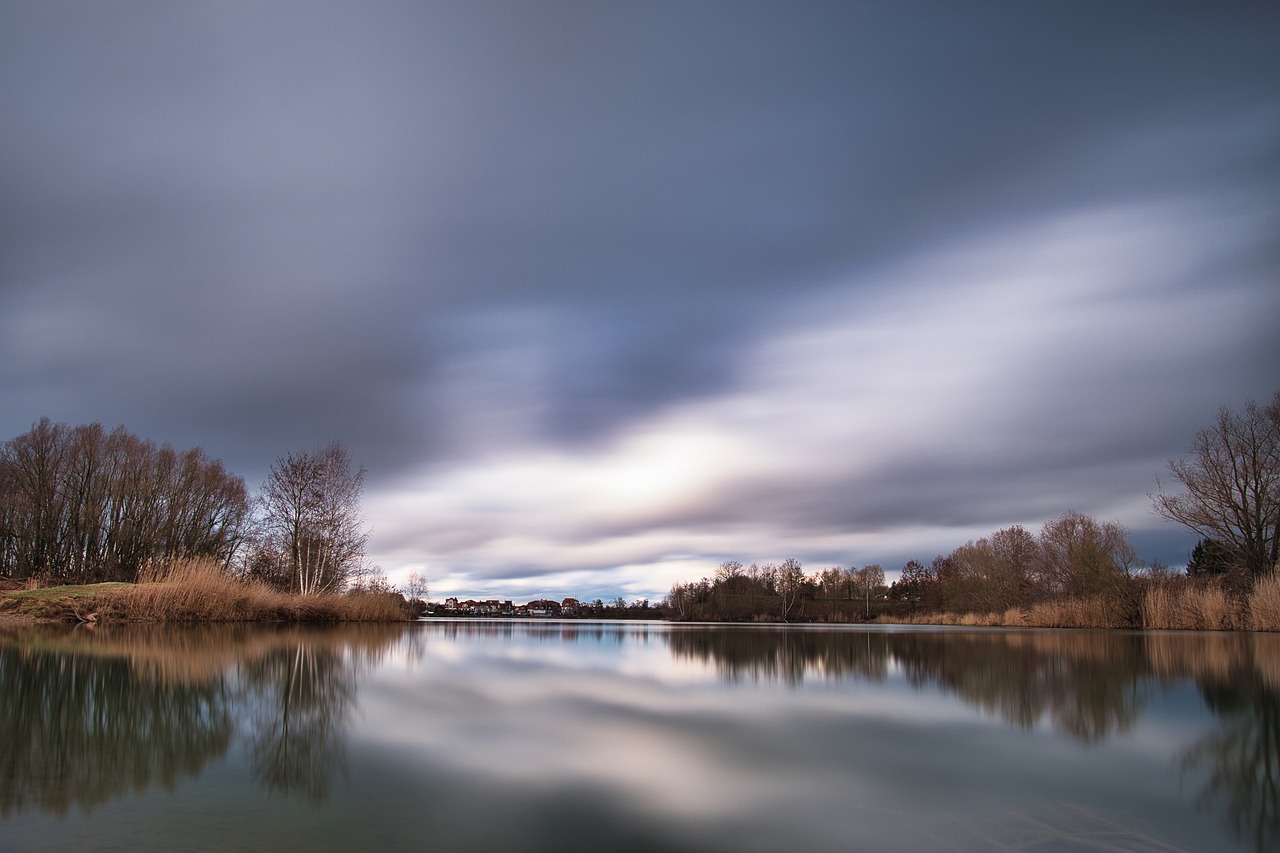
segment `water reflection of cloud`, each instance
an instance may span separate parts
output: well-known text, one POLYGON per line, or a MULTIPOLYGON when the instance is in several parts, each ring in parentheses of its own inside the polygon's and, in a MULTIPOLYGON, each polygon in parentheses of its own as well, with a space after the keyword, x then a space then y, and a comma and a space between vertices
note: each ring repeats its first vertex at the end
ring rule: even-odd
POLYGON ((1001 728, 950 697, 928 702, 913 701, 919 692, 901 680, 873 691, 858 690, 856 685, 798 693, 779 685, 755 684, 728 688, 711 667, 702 667, 696 678, 673 679, 658 658, 647 677, 561 666, 554 654, 535 661, 513 653, 510 660, 495 659, 492 653, 466 661, 435 659, 430 645, 419 668, 378 677, 380 698, 361 736, 413 760, 469 778, 562 787, 586 785, 622 792, 630 804, 667 819, 677 816, 714 821, 766 809, 801 809, 816 801, 838 809, 831 792, 870 797, 876 781, 849 771, 860 750, 832 747, 871 732, 898 731, 919 726, 1001 728), (786 721, 786 735, 778 735, 779 721, 786 721))
POLYGON ((808 693, 752 685, 728 687, 713 677, 691 688, 544 666, 525 670, 515 686, 494 686, 490 669, 475 671, 465 685, 404 672, 376 677, 384 699, 371 709, 363 735, 383 754, 446 777, 462 789, 479 792, 536 790, 549 797, 584 789, 607 792, 604 801, 630 818, 680 828, 676 838, 706 837, 706 849, 762 850, 799 844, 814 849, 841 849, 841 834, 854 831, 872 847, 931 849, 958 824, 973 826, 998 805, 1011 816, 1036 805, 1043 768, 1053 767, 1057 793, 1101 811, 1135 785, 1147 784, 1153 765, 1167 764, 1169 751, 1113 749, 1105 778, 1097 777, 1097 755, 1084 755, 1067 739, 1034 735, 1010 743, 1005 725, 938 693, 924 697, 904 684, 876 684, 871 697, 856 696, 857 690, 808 693), (789 826, 790 838, 779 837, 780 826, 789 826))
MULTIPOLYGON (((1134 638, 1067 632, 845 632, 738 629, 709 629, 744 641, 705 645, 694 627, 647 628, 641 641, 618 629, 603 646, 595 633, 558 632, 543 625, 523 636, 517 627, 503 643, 471 644, 462 636, 468 654, 434 652, 454 644, 428 634, 422 659, 389 682, 378 676, 384 700, 362 735, 374 749, 448 776, 474 790, 533 788, 545 791, 598 790, 629 817, 680 828, 680 838, 714 838, 704 849, 754 850, 799 843, 825 849, 841 847, 832 825, 893 847, 932 849, 957 834, 1011 831, 1039 808, 1049 767, 1056 797, 1108 834, 1107 811, 1142 787, 1154 802, 1179 803, 1169 758, 1214 722, 1174 663, 1182 641, 1156 637, 1151 650, 1134 638), (781 813, 801 837, 773 836, 781 813), (1163 688, 1145 687, 1154 676, 1148 652, 1156 657, 1163 688), (834 654, 827 642, 859 649, 854 656, 834 654), (1009 737, 1010 723, 1024 728, 1023 737, 1009 737), (1104 751, 1081 747, 1106 742, 1104 751)), ((1187 837, 1212 837, 1185 808, 1170 808, 1160 818, 1187 837)), ((1185 656, 1193 670, 1221 671, 1224 654, 1185 656)), ((1156 840, 1131 835, 1119 849, 1151 849, 1156 840)), ((1054 830, 1069 839, 1071 825, 1054 830)))

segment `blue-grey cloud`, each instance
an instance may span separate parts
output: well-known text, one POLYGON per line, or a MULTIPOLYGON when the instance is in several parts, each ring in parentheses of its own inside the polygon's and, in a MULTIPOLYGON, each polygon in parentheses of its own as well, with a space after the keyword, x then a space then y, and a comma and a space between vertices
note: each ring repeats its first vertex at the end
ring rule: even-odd
POLYGON ((657 592, 670 574, 722 556, 896 557, 918 540, 922 558, 960 537, 1074 508, 1119 516, 1136 529, 1160 528, 1140 507, 1157 471, 1221 405, 1269 395, 1276 388, 1280 116, 1279 14, 1265 3, 1177 9, 1164 4, 655 4, 612 8, 570 2, 374 5, 352 3, 80 6, 19 1, 0 11, 0 181, 0 428, 12 436, 43 415, 71 422, 99 420, 180 445, 200 444, 255 483, 283 451, 341 438, 368 467, 375 556, 392 571, 416 563, 458 581, 596 571, 591 584, 657 592), (614 471, 623 493, 590 480, 591 471, 614 471))

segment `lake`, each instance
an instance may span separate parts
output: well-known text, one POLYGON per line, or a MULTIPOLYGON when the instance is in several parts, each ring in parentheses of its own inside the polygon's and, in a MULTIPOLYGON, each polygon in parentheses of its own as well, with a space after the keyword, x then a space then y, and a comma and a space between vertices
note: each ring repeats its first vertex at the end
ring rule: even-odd
POLYGON ((32 626, 0 630, 0 850, 238 850, 819 851, 946 850, 1262 851, 1280 847, 1280 635, 1208 634, 898 627, 722 626, 580 621, 423 620, 412 624, 327 627, 32 626))

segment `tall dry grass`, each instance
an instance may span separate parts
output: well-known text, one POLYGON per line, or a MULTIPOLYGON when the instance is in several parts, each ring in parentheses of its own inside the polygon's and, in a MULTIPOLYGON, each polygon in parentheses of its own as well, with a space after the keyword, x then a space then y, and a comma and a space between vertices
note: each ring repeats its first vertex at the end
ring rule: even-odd
POLYGON ((939 612, 937 613, 917 613, 898 615, 879 615, 874 621, 878 623, 896 624, 940 625, 980 627, 1005 625, 1003 620, 1007 614, 990 614, 939 612))
POLYGON ((1113 603, 1103 598, 1066 598, 1023 607, 1011 607, 1002 612, 980 613, 955 613, 915 614, 899 617, 882 617, 876 621, 906 624, 925 624, 982 627, 1102 628, 1132 628, 1129 619, 1119 612, 1113 603))
POLYGON ((1038 627, 1083 628, 1120 628, 1131 627, 1128 619, 1118 612, 1113 603, 1104 598, 1068 598, 1035 604, 1029 608, 1026 617, 1026 624, 1038 627))
MULTIPOLYGON (((1259 579, 1247 597, 1231 594, 1221 586, 1210 583, 1195 583, 1186 579, 1150 585, 1144 592, 1140 605, 1140 627, 1150 630, 1247 631, 1280 631, 1280 575, 1272 574, 1259 579)), ((979 626, 1082 628, 1129 628, 1138 626, 1115 603, 1104 598, 1062 599, 1040 603, 1027 607, 1012 607, 1001 613, 949 613, 915 614, 898 617, 882 617, 876 621, 916 624, 979 626)))
POLYGON ((1274 572, 1259 579, 1255 585, 1249 603, 1249 627, 1255 631, 1280 631, 1280 575, 1274 572))
POLYGON ((187 560, 160 565, 148 571, 136 585, 114 590, 99 597, 96 602, 98 618, 134 622, 230 622, 265 621, 288 622, 319 621, 337 622, 404 621, 408 616, 399 596, 374 593, 299 595, 286 593, 257 582, 244 582, 227 574, 219 563, 211 560, 187 560))
POLYGON ((1235 607, 1222 589, 1215 586, 1170 586, 1164 584, 1150 587, 1145 593, 1142 608, 1144 628, 1163 630, 1231 630, 1244 627, 1239 608, 1235 607))

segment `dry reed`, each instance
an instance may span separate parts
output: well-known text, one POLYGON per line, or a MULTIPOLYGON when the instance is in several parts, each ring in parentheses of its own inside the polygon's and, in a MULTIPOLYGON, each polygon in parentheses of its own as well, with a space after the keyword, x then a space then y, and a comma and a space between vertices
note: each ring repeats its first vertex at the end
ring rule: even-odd
MULTIPOLYGON (((1280 575, 1272 573, 1259 579, 1248 597, 1243 599, 1231 595, 1219 585, 1186 582, 1154 584, 1145 590, 1141 604, 1141 627, 1150 630, 1183 630, 1216 631, 1246 630, 1270 632, 1280 631, 1280 575)), ((1023 607, 1011 607, 1000 613, 941 613, 882 616, 875 621, 884 623, 983 626, 1075 628, 1133 628, 1129 619, 1105 598, 1089 599, 1060 599, 1023 607)))
POLYGON ((1104 598, 1081 599, 1077 598, 1066 598, 1023 607, 1011 607, 1000 613, 952 613, 914 614, 898 617, 882 617, 876 621, 893 623, 948 625, 982 627, 1104 628, 1126 628, 1132 626, 1123 615, 1117 613, 1116 607, 1104 598))
POLYGON ((1249 627, 1255 631, 1280 631, 1280 575, 1274 572, 1259 579, 1255 585, 1249 603, 1249 627))
POLYGON ((1037 627, 1070 628, 1123 628, 1131 627, 1126 617, 1118 612, 1113 602, 1101 597, 1088 598, 1065 598, 1036 604, 1030 607, 1025 618, 1025 624, 1037 627))
POLYGON ((1225 591, 1218 586, 1204 585, 1176 585, 1161 584, 1147 588, 1142 605, 1142 624, 1144 628, 1154 630, 1230 630, 1244 627, 1239 608, 1235 607, 1225 591))
POLYGON ((148 571, 139 584, 111 591, 96 600, 98 617, 122 621, 151 622, 331 621, 402 621, 408 617, 400 598, 394 595, 371 593, 297 595, 286 593, 256 582, 244 582, 227 574, 219 564, 210 560, 188 560, 159 566, 148 571))

